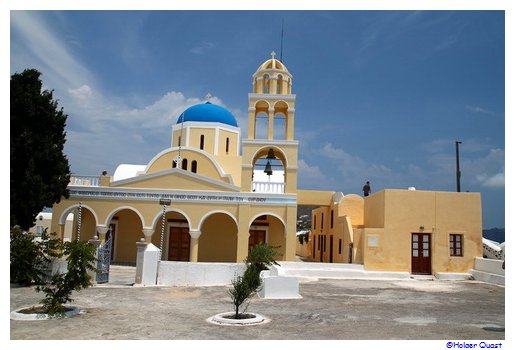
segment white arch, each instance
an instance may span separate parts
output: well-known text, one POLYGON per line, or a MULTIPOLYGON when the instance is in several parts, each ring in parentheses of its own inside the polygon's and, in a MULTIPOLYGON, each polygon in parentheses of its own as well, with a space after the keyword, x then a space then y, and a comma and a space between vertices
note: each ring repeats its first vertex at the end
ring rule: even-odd
POLYGON ((286 155, 279 147, 272 145, 268 145, 260 148, 253 154, 252 158, 253 166, 254 164, 255 159, 256 161, 257 154, 266 149, 273 148, 275 152, 276 151, 279 151, 282 155, 284 158, 286 164, 284 165, 285 171, 288 166, 288 159, 286 155))
POLYGON ((145 222, 143 217, 139 211, 133 207, 129 206, 122 206, 112 210, 107 216, 106 218, 105 225, 106 226, 108 227, 115 213, 122 210, 127 209, 131 210, 137 214, 140 219, 143 228, 144 226, 145 228, 145 222))
MULTIPOLYGON (((74 204, 63 211, 59 219, 59 224, 61 225, 65 224, 67 216, 69 215, 74 208, 78 208, 80 204, 74 204)), ((81 207, 88 209, 93 215, 95 220, 95 227, 99 222, 96 212, 89 206, 81 203, 81 207)))
MULTIPOLYGON (((172 212, 176 212, 182 215, 186 218, 190 230, 193 230, 192 227, 190 218, 189 218, 185 212, 179 209, 173 208, 166 208, 165 211, 165 213, 172 212)), ((160 211, 154 218, 152 222, 152 226, 151 227, 155 229, 159 220, 162 220, 162 211, 160 211)))
POLYGON ((282 217, 281 217, 274 213, 270 212, 264 212, 254 216, 249 222, 249 229, 251 224, 259 217, 265 215, 270 215, 280 220, 283 225, 284 231, 286 234, 286 224, 282 217))
POLYGON ((237 226, 238 226, 238 222, 235 216, 231 213, 227 211, 223 210, 214 210, 205 214, 201 219, 198 226, 198 230, 201 230, 203 224, 206 219, 211 215, 219 213, 224 214, 225 214, 231 217, 236 225, 237 226))

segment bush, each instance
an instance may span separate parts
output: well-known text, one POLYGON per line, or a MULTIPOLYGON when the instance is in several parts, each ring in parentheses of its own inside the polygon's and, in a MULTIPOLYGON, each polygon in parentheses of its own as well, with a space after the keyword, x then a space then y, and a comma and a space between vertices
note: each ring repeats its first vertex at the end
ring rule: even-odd
POLYGON ((260 243, 253 248, 245 260, 247 266, 251 265, 258 269, 260 272, 275 264, 278 265, 274 258, 278 253, 276 249, 278 247, 272 247, 264 243, 260 243))
POLYGON ((92 285, 91 281, 91 277, 88 273, 88 270, 97 271, 96 266, 96 247, 89 243, 84 241, 74 241, 63 244, 64 255, 67 256, 67 267, 68 271, 64 274, 56 274, 52 276, 51 284, 47 286, 38 286, 36 291, 45 293, 45 298, 40 301, 50 316, 57 316, 62 315, 65 311, 64 304, 74 300, 70 297, 73 291, 79 291, 92 285))
POLYGON ((42 234, 40 240, 36 242, 35 237, 32 233, 24 231, 18 227, 12 227, 10 233, 10 282, 26 286, 36 284, 42 284, 46 276, 48 266, 52 259, 61 255, 61 245, 59 239, 53 238, 48 234, 46 229, 42 234))
POLYGON ((235 312, 235 319, 242 318, 242 314, 244 314, 250 303, 252 297, 258 292, 261 287, 262 283, 260 276, 261 271, 266 270, 273 264, 278 265, 274 258, 277 254, 275 247, 272 247, 265 244, 259 244, 253 248, 245 260, 246 268, 242 276, 236 276, 232 283, 232 287, 229 291, 233 304, 235 312), (243 312, 239 311, 243 305, 243 312))

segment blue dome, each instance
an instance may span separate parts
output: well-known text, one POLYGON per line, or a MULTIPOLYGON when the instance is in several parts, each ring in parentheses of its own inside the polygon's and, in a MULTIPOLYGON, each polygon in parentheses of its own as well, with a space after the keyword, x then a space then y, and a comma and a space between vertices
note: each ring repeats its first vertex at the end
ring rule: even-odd
POLYGON ((216 122, 238 127, 236 119, 228 110, 223 107, 213 104, 209 102, 205 102, 207 103, 195 105, 187 109, 181 114, 177 120, 177 124, 190 121, 195 122, 216 122))

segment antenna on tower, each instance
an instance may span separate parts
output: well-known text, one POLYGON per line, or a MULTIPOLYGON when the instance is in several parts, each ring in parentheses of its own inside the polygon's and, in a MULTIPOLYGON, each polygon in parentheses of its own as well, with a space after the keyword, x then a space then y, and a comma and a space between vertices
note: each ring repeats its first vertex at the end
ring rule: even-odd
POLYGON ((284 28, 284 19, 283 17, 282 22, 281 37, 280 54, 280 61, 284 63, 283 60, 283 44, 284 28))

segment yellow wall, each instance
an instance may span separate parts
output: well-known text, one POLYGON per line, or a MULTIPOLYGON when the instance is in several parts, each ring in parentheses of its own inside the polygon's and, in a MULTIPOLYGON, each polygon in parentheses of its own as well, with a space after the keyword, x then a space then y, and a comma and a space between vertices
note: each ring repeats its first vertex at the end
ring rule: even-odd
POLYGON ((411 234, 415 232, 431 234, 432 273, 441 272, 466 272, 473 267, 475 257, 482 255, 482 246, 481 197, 479 193, 466 193, 396 190, 384 190, 365 198, 355 195, 344 196, 339 202, 312 210, 312 241, 316 248, 314 257, 311 251, 307 251, 314 261, 319 261, 322 253, 322 261, 329 262, 330 256, 329 248, 330 236, 333 235, 333 262, 349 262, 349 243, 353 244, 352 263, 363 263, 366 270, 411 272, 411 234), (449 237, 451 233, 463 235, 464 257, 452 257, 449 253, 449 237), (318 249, 318 237, 326 237, 326 252, 318 249), (338 213, 333 229, 330 226, 330 214, 331 210, 338 213), (342 254, 338 252, 339 239, 342 239, 342 254), (324 228, 321 227, 322 212, 324 216, 324 228))
MULTIPOLYGON (((189 160, 188 161, 187 169, 182 169, 191 172, 191 164, 195 159, 197 162, 197 174, 201 175, 220 181, 228 183, 229 179, 226 177, 222 177, 217 168, 214 164, 212 160, 205 155, 198 151, 187 149, 181 149, 181 158, 189 160)), ((150 174, 166 170, 172 169, 173 160, 178 156, 178 150, 172 150, 174 151, 169 151, 163 154, 151 164, 150 164, 146 174, 150 174)), ((130 186, 134 187, 138 186, 136 182, 131 182, 130 186)), ((164 188, 167 188, 171 185, 169 184, 164 188)), ((195 189, 191 187, 187 189, 195 189)))
POLYGON ((284 225, 275 217, 269 217, 268 220, 269 224, 268 229, 268 244, 273 247, 276 247, 278 254, 275 258, 277 260, 284 260, 286 248, 285 235, 284 225))
MULTIPOLYGON (((384 230, 377 230, 365 229, 365 269, 370 270, 411 271, 411 232, 427 233, 431 235, 431 255, 432 273, 441 272, 466 272, 473 267, 475 257, 481 256, 482 223, 481 218, 481 202, 479 193, 432 192, 426 191, 385 190, 379 193, 385 200, 384 210, 385 214, 384 230), (464 235, 464 257, 451 257, 449 253, 449 233, 459 233, 464 235), (379 246, 374 248, 366 246, 370 236, 377 237, 379 246)), ((377 193, 365 199, 365 208, 378 202, 374 197, 377 193)), ((369 220, 365 213, 365 224, 369 220)))
POLYGON ((204 134, 204 148, 203 150, 211 154, 214 154, 215 134, 215 128, 189 128, 189 141, 188 146, 200 149, 200 136, 204 134))
MULTIPOLYGON (((211 191, 215 190, 232 192, 236 191, 229 189, 221 184, 220 185, 207 182, 202 179, 199 179, 182 170, 178 170, 175 174, 166 174, 150 178, 146 178, 136 181, 132 181, 129 183, 119 185, 115 187, 143 188, 158 189, 164 189, 169 188, 170 184, 173 184, 174 189, 185 190, 190 190, 193 188, 198 191, 211 191)), ((223 182, 221 178, 219 181, 223 182)))
POLYGON ((237 156, 238 152, 238 134, 221 129, 220 128, 219 133, 218 155, 229 156, 237 156), (226 152, 226 139, 229 138, 229 150, 230 151, 226 152))
POLYGON ((377 192, 372 195, 367 197, 365 202, 364 209, 364 223, 365 227, 376 227, 374 228, 384 227, 385 206, 385 191, 380 191, 382 192, 377 192))
POLYGON ((136 244, 142 237, 142 225, 138 215, 131 210, 125 209, 116 213, 115 216, 119 218, 116 223, 115 241, 112 249, 114 249, 114 262, 136 262, 136 244))
POLYGON ((201 229, 202 233, 199 239, 199 262, 236 262, 236 253, 238 230, 237 226, 233 219, 225 214, 218 213, 210 216, 203 224, 201 229))
POLYGON ((325 206, 329 205, 335 192, 331 191, 324 191, 306 190, 302 190, 298 189, 297 192, 297 202, 299 206, 325 206))

